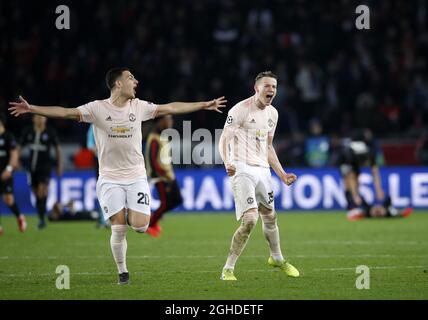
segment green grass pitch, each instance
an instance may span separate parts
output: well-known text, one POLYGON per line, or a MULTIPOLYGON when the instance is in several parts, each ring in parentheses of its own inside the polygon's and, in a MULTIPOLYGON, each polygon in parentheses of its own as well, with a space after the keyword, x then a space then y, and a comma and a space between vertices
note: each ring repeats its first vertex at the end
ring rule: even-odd
POLYGON ((268 247, 262 233, 260 219, 235 269, 238 282, 222 282, 219 278, 229 247, 232 235, 238 224, 232 212, 221 214, 168 214, 162 222, 163 234, 157 239, 128 230, 128 266, 131 278, 131 285, 118 287, 116 269, 111 255, 109 243, 110 231, 105 229, 96 229, 94 223, 82 222, 51 223, 44 231, 37 231, 35 217, 28 218, 29 228, 24 234, 18 233, 15 218, 2 216, 2 223, 5 233, 0 238, 0 300, 11 299, 239 299, 428 299, 428 213, 419 211, 405 219, 388 219, 348 222, 344 213, 279 213, 279 225, 283 252, 301 272, 301 278, 288 278, 280 272, 273 270, 267 265, 268 247), (71 273, 69 290, 58 290, 55 285, 57 276, 55 272, 58 265, 68 265, 71 273), (358 275, 355 268, 359 265, 367 265, 370 269, 370 289, 358 290, 355 285, 358 275))

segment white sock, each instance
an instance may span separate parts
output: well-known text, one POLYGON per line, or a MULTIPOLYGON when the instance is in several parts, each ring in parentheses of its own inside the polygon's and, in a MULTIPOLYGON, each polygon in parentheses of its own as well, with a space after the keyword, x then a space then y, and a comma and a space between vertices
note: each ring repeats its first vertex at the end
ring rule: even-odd
POLYGON ((235 253, 230 253, 225 264, 223 269, 230 269, 234 270, 234 267, 239 256, 240 255, 233 254, 235 253))
POLYGON ((110 241, 112 253, 118 269, 118 272, 121 273, 128 272, 126 264, 126 260, 127 242, 126 237, 127 225, 112 225, 111 228, 112 233, 110 241))
POLYGON ((270 214, 260 214, 263 222, 263 229, 264 235, 269 245, 270 250, 270 254, 275 261, 283 261, 284 259, 281 252, 279 230, 277 224, 275 213, 271 212, 270 214))

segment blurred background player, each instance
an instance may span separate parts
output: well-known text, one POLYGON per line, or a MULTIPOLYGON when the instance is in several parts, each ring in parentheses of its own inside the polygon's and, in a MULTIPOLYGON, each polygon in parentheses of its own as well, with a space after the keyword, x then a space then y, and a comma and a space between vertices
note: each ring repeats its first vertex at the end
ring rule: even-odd
POLYGON ((47 119, 43 116, 33 115, 33 125, 24 130, 19 141, 20 150, 29 145, 30 152, 30 156, 27 168, 30 174, 30 185, 35 196, 36 200, 36 207, 39 219, 38 229, 43 229, 46 225, 45 217, 46 213, 47 198, 49 189, 49 183, 51 176, 52 165, 51 156, 51 150, 53 147, 55 151, 56 167, 56 172, 59 178, 62 174, 62 155, 57 134, 53 129, 48 127, 46 123, 47 119))
MULTIPOLYGON (((0 112, 0 170, 1 174, 0 183, 0 191, 3 197, 2 198, 4 202, 15 216, 17 219, 19 229, 22 233, 26 230, 27 224, 24 215, 20 213, 20 211, 15 201, 13 193, 13 171, 18 165, 19 153, 18 155, 17 144, 15 138, 10 132, 6 131, 5 124, 5 115, 0 112)), ((0 235, 3 235, 3 229, 0 224, 0 235)))
MULTIPOLYGON (((393 208, 390 197, 386 195, 383 189, 379 167, 383 161, 376 142, 370 129, 366 128, 356 132, 352 138, 344 139, 342 149, 339 158, 339 166, 344 184, 345 192, 345 196, 347 203, 347 216, 349 220, 357 220, 362 218, 371 216, 371 212, 376 212, 385 211, 385 214, 376 216, 392 216, 402 214, 397 209, 393 208), (363 166, 369 166, 371 170, 375 192, 375 201, 373 205, 368 204, 366 200, 359 192, 359 176, 363 166), (381 206, 385 210, 379 210, 381 206)), ((406 215, 410 214, 411 210, 408 208, 402 212, 406 215)))
POLYGON ((360 219, 365 218, 390 218, 394 217, 396 218, 400 217, 405 218, 411 214, 413 210, 412 208, 407 208, 403 210, 399 210, 392 205, 391 200, 388 195, 382 202, 383 203, 375 202, 374 204, 370 205, 363 201, 362 207, 363 211, 362 215, 348 217, 351 221, 360 219))
POLYGON ((276 95, 277 89, 277 76, 269 71, 257 74, 254 85, 255 95, 240 102, 230 109, 219 143, 219 149, 228 175, 231 179, 236 211, 237 220, 241 219, 241 224, 233 236, 229 254, 221 275, 220 280, 237 280, 234 274, 235 263, 244 249, 252 231, 256 224, 260 214, 263 224, 263 231, 270 248, 270 255, 268 259, 268 264, 273 267, 277 267, 289 276, 298 277, 300 272, 283 257, 280 246, 280 238, 276 213, 274 206, 274 196, 271 178, 270 166, 284 184, 291 185, 298 178, 292 173, 286 173, 278 159, 273 144, 273 140, 278 121, 278 112, 271 104, 276 95))
POLYGON ((161 229, 159 222, 165 213, 179 206, 182 202, 182 198, 179 185, 178 184, 173 169, 169 141, 161 138, 162 131, 173 127, 173 119, 171 115, 167 115, 162 117, 157 118, 155 125, 147 138, 145 156, 147 174, 150 180, 155 186, 159 196, 160 206, 152 213, 149 226, 147 233, 154 237, 158 237, 161 233, 161 229))
POLYGON ((62 203, 58 202, 55 203, 52 208, 48 215, 48 219, 50 222, 75 221, 94 221, 99 219, 99 213, 93 209, 92 211, 86 210, 76 210, 74 203, 71 199, 67 204, 63 205, 62 203))

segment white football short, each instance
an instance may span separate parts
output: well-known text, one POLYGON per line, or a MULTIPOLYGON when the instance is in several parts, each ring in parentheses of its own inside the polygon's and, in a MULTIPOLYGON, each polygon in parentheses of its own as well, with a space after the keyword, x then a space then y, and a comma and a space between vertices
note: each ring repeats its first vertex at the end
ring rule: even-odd
POLYGON ((259 204, 261 204, 268 209, 274 209, 274 195, 272 185, 270 168, 268 168, 257 166, 251 166, 241 162, 235 163, 236 172, 232 179, 232 189, 234 194, 236 215, 237 221, 241 218, 243 213, 252 208, 258 208, 259 204))
POLYGON ((130 209, 139 213, 150 215, 150 204, 151 198, 150 189, 146 177, 143 177, 135 181, 129 183, 111 182, 100 177, 97 182, 96 187, 96 191, 105 220, 108 220, 112 216, 120 211, 124 208, 130 209))

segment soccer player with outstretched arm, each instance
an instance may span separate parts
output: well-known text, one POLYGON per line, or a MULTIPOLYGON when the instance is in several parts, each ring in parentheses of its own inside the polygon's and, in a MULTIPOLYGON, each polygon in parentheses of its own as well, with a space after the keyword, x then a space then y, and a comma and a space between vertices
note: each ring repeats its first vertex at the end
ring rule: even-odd
POLYGON ((241 224, 233 236, 229 254, 221 275, 221 280, 236 280, 234 273, 235 264, 241 254, 260 215, 263 225, 263 231, 270 248, 270 256, 267 263, 273 267, 277 267, 289 276, 298 277, 300 272, 283 258, 280 246, 280 239, 276 213, 274 207, 274 195, 272 185, 270 167, 274 170, 278 177, 287 185, 291 185, 298 177, 294 174, 285 172, 278 159, 272 143, 278 119, 278 112, 271 104, 276 94, 277 88, 277 76, 269 71, 258 74, 255 80, 255 94, 251 97, 238 103, 230 110, 219 142, 220 154, 223 160, 227 173, 231 180, 235 203, 237 221, 241 219, 241 224))
POLYGON ((32 113, 47 117, 68 119, 93 123, 99 162, 99 177, 96 187, 97 194, 105 219, 110 219, 112 232, 110 241, 112 253, 119 272, 119 284, 127 284, 129 280, 129 275, 126 263, 127 240, 126 242, 127 223, 138 233, 143 233, 147 230, 150 220, 150 203, 151 199, 141 147, 141 122, 169 114, 181 114, 204 110, 221 111, 227 101, 223 97, 206 102, 187 103, 177 102, 161 105, 137 99, 135 95, 138 82, 128 68, 115 68, 108 71, 106 78, 107 85, 110 90, 110 98, 91 102, 77 108, 49 107, 42 107, 29 104, 22 96, 19 102, 11 102, 9 109, 12 115, 17 116, 27 113, 32 113))

